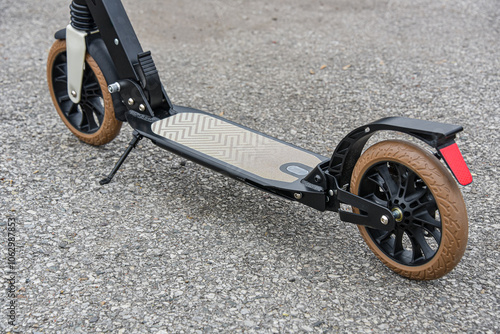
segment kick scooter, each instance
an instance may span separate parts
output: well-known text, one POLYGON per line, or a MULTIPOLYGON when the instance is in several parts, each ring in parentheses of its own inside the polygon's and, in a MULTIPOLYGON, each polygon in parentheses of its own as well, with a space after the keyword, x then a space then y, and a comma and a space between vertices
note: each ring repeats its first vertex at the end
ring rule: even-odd
POLYGON ((122 122, 127 122, 134 129, 132 141, 107 178, 101 181, 101 185, 109 183, 130 152, 142 138, 147 138, 160 147, 254 187, 286 199, 299 202, 318 210, 338 212, 342 221, 356 224, 364 240, 379 259, 397 274, 413 279, 436 279, 450 272, 460 260, 465 250, 468 236, 468 218, 463 198, 455 179, 462 185, 472 183, 472 177, 454 139, 463 127, 409 118, 391 117, 378 120, 351 131, 337 146, 331 158, 298 147, 207 112, 172 104, 160 80, 151 52, 144 52, 120 0, 73 0, 70 6, 71 20, 69 25, 55 34, 56 40, 49 53, 47 71, 49 90, 57 112, 68 128, 83 142, 93 145, 107 144, 119 133, 122 122), (396 131, 417 137, 429 150, 408 142, 391 140, 377 143, 364 151, 365 144, 372 135, 380 131, 396 131))

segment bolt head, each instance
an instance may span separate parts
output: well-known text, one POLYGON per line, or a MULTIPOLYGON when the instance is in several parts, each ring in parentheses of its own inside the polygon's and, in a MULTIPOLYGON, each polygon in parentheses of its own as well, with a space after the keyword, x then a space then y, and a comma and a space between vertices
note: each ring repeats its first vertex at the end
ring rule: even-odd
POLYGON ((302 193, 294 193, 294 198, 298 200, 302 199, 302 193))
POLYGON ((72 90, 71 93, 72 97, 76 97, 75 98, 77 97, 77 92, 74 90, 72 90))
POLYGON ((147 109, 146 108, 144 104, 140 104, 139 109, 142 113, 143 112, 147 109))
POLYGON ((118 92, 120 92, 121 88, 119 83, 115 82, 115 83, 109 85, 108 87, 108 91, 112 94, 118 92))
POLYGON ((387 225, 389 222, 389 218, 387 216, 383 215, 382 215, 380 219, 380 221, 383 225, 387 225))
POLYGON ((333 197, 334 195, 334 191, 333 190, 329 190, 328 194, 330 194, 328 195, 333 197))
POLYGON ((115 39, 114 40, 115 45, 119 45, 119 41, 117 38, 115 39))
POLYGON ((135 103, 134 99, 130 98, 128 100, 128 105, 131 106, 135 103))

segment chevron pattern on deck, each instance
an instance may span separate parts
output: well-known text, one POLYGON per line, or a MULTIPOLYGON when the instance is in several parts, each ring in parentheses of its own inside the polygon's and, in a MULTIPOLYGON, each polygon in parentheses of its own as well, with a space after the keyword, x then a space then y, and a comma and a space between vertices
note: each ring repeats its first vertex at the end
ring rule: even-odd
POLYGON ((298 179, 294 176, 280 171, 281 166, 288 163, 300 163, 313 168, 322 161, 314 155, 285 144, 276 140, 245 129, 206 114, 193 112, 180 113, 152 124, 152 131, 156 134, 189 148, 263 178, 283 182, 293 182, 298 179))

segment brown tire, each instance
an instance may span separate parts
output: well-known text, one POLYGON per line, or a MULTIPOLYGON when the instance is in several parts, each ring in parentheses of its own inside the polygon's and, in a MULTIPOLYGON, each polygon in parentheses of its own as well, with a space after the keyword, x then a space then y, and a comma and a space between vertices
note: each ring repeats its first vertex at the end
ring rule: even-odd
POLYGON ((401 141, 392 140, 378 143, 366 150, 355 165, 350 186, 352 193, 374 201, 389 208, 397 218, 395 229, 390 232, 359 226, 360 233, 369 247, 382 262, 395 272, 410 279, 427 280, 436 279, 445 275, 457 265, 465 251, 468 237, 468 218, 463 197, 453 177, 434 155, 413 144, 401 141))
POLYGON ((106 80, 96 61, 87 53, 85 60, 85 66, 81 101, 77 105, 68 98, 67 87, 66 40, 57 40, 53 45, 50 50, 47 62, 47 79, 49 88, 53 103, 60 117, 71 132, 84 142, 93 145, 103 145, 113 140, 119 133, 121 128, 122 122, 116 119, 111 94, 108 92, 106 80))

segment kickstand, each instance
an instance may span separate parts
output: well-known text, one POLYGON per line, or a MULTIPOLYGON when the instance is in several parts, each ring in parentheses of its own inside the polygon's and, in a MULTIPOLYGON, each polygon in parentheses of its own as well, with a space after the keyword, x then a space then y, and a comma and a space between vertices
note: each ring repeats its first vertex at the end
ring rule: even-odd
POLYGON ((99 181, 100 185, 104 185, 110 183, 114 176, 128 156, 129 154, 132 150, 143 137, 144 136, 140 135, 137 131, 134 131, 133 134, 134 137, 129 144, 129 145, 126 150, 120 158, 109 175, 106 178, 99 181))

